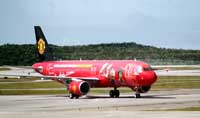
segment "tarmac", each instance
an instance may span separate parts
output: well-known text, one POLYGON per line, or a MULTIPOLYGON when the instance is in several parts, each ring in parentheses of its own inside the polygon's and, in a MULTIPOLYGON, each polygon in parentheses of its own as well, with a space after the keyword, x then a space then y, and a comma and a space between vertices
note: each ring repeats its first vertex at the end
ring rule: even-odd
POLYGON ((121 95, 120 98, 111 98, 107 95, 100 95, 102 94, 84 96, 79 99, 70 99, 65 95, 27 95, 19 96, 15 95, 7 96, 0 96, 0 117, 5 118, 25 118, 46 117, 50 118, 61 117, 79 117, 83 118, 90 117, 133 117, 144 118, 142 117, 166 118, 164 117, 171 118, 179 117, 186 118, 195 118, 200 117, 200 112, 196 111, 197 112, 173 111, 166 111, 164 110, 172 109, 192 107, 200 107, 200 89, 179 89, 181 90, 165 91, 152 91, 146 94, 142 94, 142 98, 136 99, 132 93, 124 94, 121 95))
MULTIPOLYGON (((178 89, 176 90, 149 91, 151 92, 142 95, 142 98, 138 99, 134 98, 134 93, 128 93, 120 95, 120 98, 110 98, 108 94, 89 94, 78 99, 71 99, 66 95, 18 95, 0 96, 0 118, 32 118, 39 117, 58 118, 62 117, 69 118, 84 118, 93 117, 98 118, 102 117, 109 118, 115 117, 119 118, 126 117, 142 118, 146 117, 159 118, 175 118, 179 117, 184 118, 200 118, 200 111, 167 111, 165 110, 173 109, 193 107, 200 107, 200 89, 178 89)), ((22 73, 27 74, 27 72, 31 72, 31 70, 27 69, 26 70, 13 67, 8 73, 22 73)), ((200 72, 196 72, 196 70, 185 70, 188 72, 179 71, 183 77, 192 74, 197 73, 197 77, 200 72)), ((160 72, 156 74, 170 76, 174 76, 177 72, 171 72, 166 74, 166 72, 160 72)))

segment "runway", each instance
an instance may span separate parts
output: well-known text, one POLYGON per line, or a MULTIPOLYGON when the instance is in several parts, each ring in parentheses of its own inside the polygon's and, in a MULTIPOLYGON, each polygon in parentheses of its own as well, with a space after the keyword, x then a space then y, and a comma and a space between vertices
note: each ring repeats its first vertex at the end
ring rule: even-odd
MULTIPOLYGON (((84 118, 93 117, 98 118, 103 117, 110 118, 114 117, 121 118, 127 117, 142 118, 146 117, 159 118, 175 118, 179 117, 184 118, 200 118, 200 111, 195 111, 190 112, 188 111, 165 111, 171 109, 183 108, 192 107, 200 107, 200 89, 177 89, 175 90, 171 90, 151 91, 145 94, 142 94, 142 99, 137 99, 134 97, 134 93, 125 93, 119 96, 121 98, 111 98, 106 94, 96 94, 94 95, 89 93, 87 96, 84 96, 79 99, 70 99, 65 95, 18 95, 0 96, 0 118, 32 118, 39 117, 58 118, 62 117, 69 118, 67 117, 78 118, 84 118)), ((173 70, 168 72, 164 71, 156 72, 160 76, 195 76, 200 76, 200 70, 173 70)), ((37 73, 33 73, 31 69, 26 69, 14 67, 11 67, 11 70, 7 71, 1 71, 0 73, 9 74, 22 74, 26 75, 28 73, 32 75, 37 73)))
POLYGON ((64 95, 42 95, 20 96, 0 96, 0 117, 5 118, 13 118, 17 117, 24 118, 31 118, 35 117, 48 116, 48 118, 59 117, 102 117, 129 117, 133 116, 140 117, 148 117, 148 116, 156 118, 161 117, 161 116, 170 118, 180 117, 185 118, 192 117, 196 118, 200 116, 200 112, 172 112, 158 111, 160 110, 180 108, 200 106, 200 89, 180 89, 182 90, 164 91, 152 91, 147 94, 143 94, 143 97, 140 99, 135 99, 132 93, 126 94, 122 94, 120 98, 109 98, 108 95, 92 95, 84 96, 79 99, 70 99, 64 95))
POLYGON ((165 68, 164 70, 160 69, 162 70, 157 70, 155 71, 158 76, 200 76, 200 65, 156 65, 151 67, 156 68, 165 68), (178 70, 172 68, 186 68, 188 69, 180 70, 182 69, 178 70), (168 69, 168 71, 165 70, 168 69))

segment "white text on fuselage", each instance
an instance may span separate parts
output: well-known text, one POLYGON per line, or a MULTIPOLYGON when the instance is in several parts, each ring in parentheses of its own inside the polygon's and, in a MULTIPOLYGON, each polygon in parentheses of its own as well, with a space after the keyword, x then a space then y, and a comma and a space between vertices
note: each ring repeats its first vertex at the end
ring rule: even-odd
POLYGON ((55 63, 54 68, 91 68, 92 66, 92 64, 56 64, 55 63))

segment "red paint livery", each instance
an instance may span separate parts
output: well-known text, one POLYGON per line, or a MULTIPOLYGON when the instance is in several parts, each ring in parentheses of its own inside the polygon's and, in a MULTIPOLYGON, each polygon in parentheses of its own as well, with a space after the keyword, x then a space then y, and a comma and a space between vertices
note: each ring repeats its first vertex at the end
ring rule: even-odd
MULTIPOLYGON (((88 93, 91 87, 112 87, 115 89, 110 91, 110 97, 119 97, 119 92, 117 88, 122 86, 131 88, 132 90, 136 91, 136 97, 138 98, 140 97, 140 93, 144 93, 148 91, 153 83, 156 81, 157 77, 155 73, 150 66, 146 63, 140 61, 132 60, 89 60, 59 61, 49 61, 53 59, 47 59, 52 58, 50 53, 48 54, 49 49, 48 48, 48 44, 40 27, 35 25, 36 40, 43 40, 45 45, 43 49, 39 48, 38 51, 43 50, 44 54, 38 53, 39 57, 43 62, 36 63, 32 67, 38 72, 45 76, 44 77, 53 79, 66 85, 70 93, 70 98, 77 98, 82 95, 84 95, 88 93)), ((35 43, 38 44, 38 42, 35 43)))

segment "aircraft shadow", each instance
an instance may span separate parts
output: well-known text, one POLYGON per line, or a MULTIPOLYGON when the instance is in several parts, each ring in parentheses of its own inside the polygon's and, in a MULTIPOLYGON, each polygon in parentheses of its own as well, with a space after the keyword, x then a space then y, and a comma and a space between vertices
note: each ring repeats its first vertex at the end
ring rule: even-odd
MULTIPOLYGON (((109 99, 119 99, 123 98, 121 99, 126 98, 135 98, 135 96, 129 95, 125 96, 121 96, 118 98, 112 98, 108 96, 98 95, 97 96, 93 95, 90 95, 86 96, 80 99, 106 99, 104 98, 109 99)), ((175 99, 175 97, 164 96, 160 96, 159 94, 159 96, 155 95, 147 95, 143 96, 140 96, 142 97, 138 99, 175 99)))
MULTIPOLYGON (((118 98, 112 98, 106 95, 88 95, 86 96, 81 97, 78 99, 120 99, 131 98, 135 98, 136 99, 134 95, 125 95, 121 96, 118 98)), ((144 96, 140 96, 142 97, 138 99, 175 99, 176 97, 169 96, 165 95, 142 95, 144 96)), ((70 97, 67 95, 58 95, 55 97, 70 97)))

